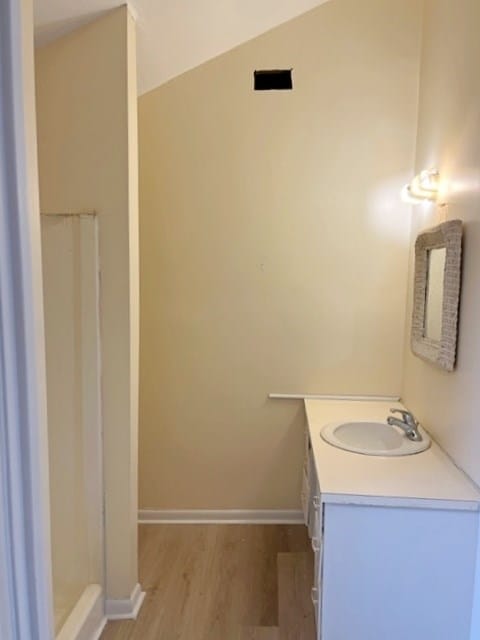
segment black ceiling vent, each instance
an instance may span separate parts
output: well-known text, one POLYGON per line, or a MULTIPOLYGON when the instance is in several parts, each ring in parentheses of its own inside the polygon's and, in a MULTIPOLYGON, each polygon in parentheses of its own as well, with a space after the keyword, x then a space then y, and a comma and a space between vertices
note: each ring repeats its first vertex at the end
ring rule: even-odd
POLYGON ((292 77, 292 69, 284 70, 258 70, 254 71, 254 91, 277 90, 292 90, 293 86, 292 77))

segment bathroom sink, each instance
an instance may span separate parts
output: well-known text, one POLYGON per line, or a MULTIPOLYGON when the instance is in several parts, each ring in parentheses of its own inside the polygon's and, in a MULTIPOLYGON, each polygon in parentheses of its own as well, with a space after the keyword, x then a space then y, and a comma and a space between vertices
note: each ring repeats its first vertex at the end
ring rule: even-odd
POLYGON ((339 422, 327 424, 321 432, 322 438, 328 443, 338 448, 357 453, 375 456, 404 456, 419 453, 429 448, 431 441, 428 435, 422 428, 418 427, 423 440, 415 442, 409 439, 402 430, 395 426, 380 422, 368 421, 351 421, 343 423, 339 422))

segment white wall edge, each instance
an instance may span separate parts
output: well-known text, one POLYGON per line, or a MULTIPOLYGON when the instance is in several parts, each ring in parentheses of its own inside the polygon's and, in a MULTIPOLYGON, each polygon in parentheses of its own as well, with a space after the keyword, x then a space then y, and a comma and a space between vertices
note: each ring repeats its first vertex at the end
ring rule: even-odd
POLYGON ((305 524, 302 510, 140 510, 138 516, 139 524, 278 524, 305 524))
POLYGON ((314 399, 325 400, 361 401, 375 401, 396 402, 400 402, 400 396, 367 395, 336 395, 314 394, 293 394, 271 393, 267 396, 271 399, 314 400, 314 399))
POLYGON ((1 2, 0 37, 0 131, 0 310, 0 635, 3 640, 31 639, 50 640, 54 636, 53 626, 48 449, 48 434, 46 410, 46 383, 38 184, 33 37, 33 10, 31 0, 6 0, 1 2))
POLYGON ((93 583, 92 585, 87 586, 71 613, 57 635, 55 640, 99 640, 107 621, 104 612, 103 594, 101 586, 93 583))
POLYGON ((129 599, 114 599, 106 600, 105 605, 105 613, 107 620, 136 619, 144 600, 146 594, 141 590, 141 586, 137 583, 135 586, 129 599))
POLYGON ((126 6, 128 11, 135 22, 139 21, 138 20, 138 12, 131 2, 127 1, 124 6, 126 6))

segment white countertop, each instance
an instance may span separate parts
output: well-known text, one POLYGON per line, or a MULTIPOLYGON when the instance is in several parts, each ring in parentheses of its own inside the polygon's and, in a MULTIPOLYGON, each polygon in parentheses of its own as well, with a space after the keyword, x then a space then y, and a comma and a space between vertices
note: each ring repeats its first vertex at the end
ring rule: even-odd
POLYGON ((338 503, 407 506, 469 510, 480 510, 480 491, 465 473, 461 471, 434 441, 428 450, 415 455, 398 457, 380 457, 363 455, 342 450, 326 443, 319 434, 327 423, 360 420, 385 421, 391 407, 405 408, 401 404, 386 401, 305 400, 305 407, 316 469, 323 502, 338 503))

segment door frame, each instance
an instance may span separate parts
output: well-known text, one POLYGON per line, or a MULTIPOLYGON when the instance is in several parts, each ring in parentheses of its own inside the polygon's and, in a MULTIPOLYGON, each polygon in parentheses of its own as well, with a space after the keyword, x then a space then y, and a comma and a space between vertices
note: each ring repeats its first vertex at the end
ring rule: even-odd
POLYGON ((0 572, 0 622, 3 640, 50 640, 54 637, 52 599, 46 391, 40 231, 34 88, 33 15, 31 0, 0 0, 0 565, 6 569, 0 572))

